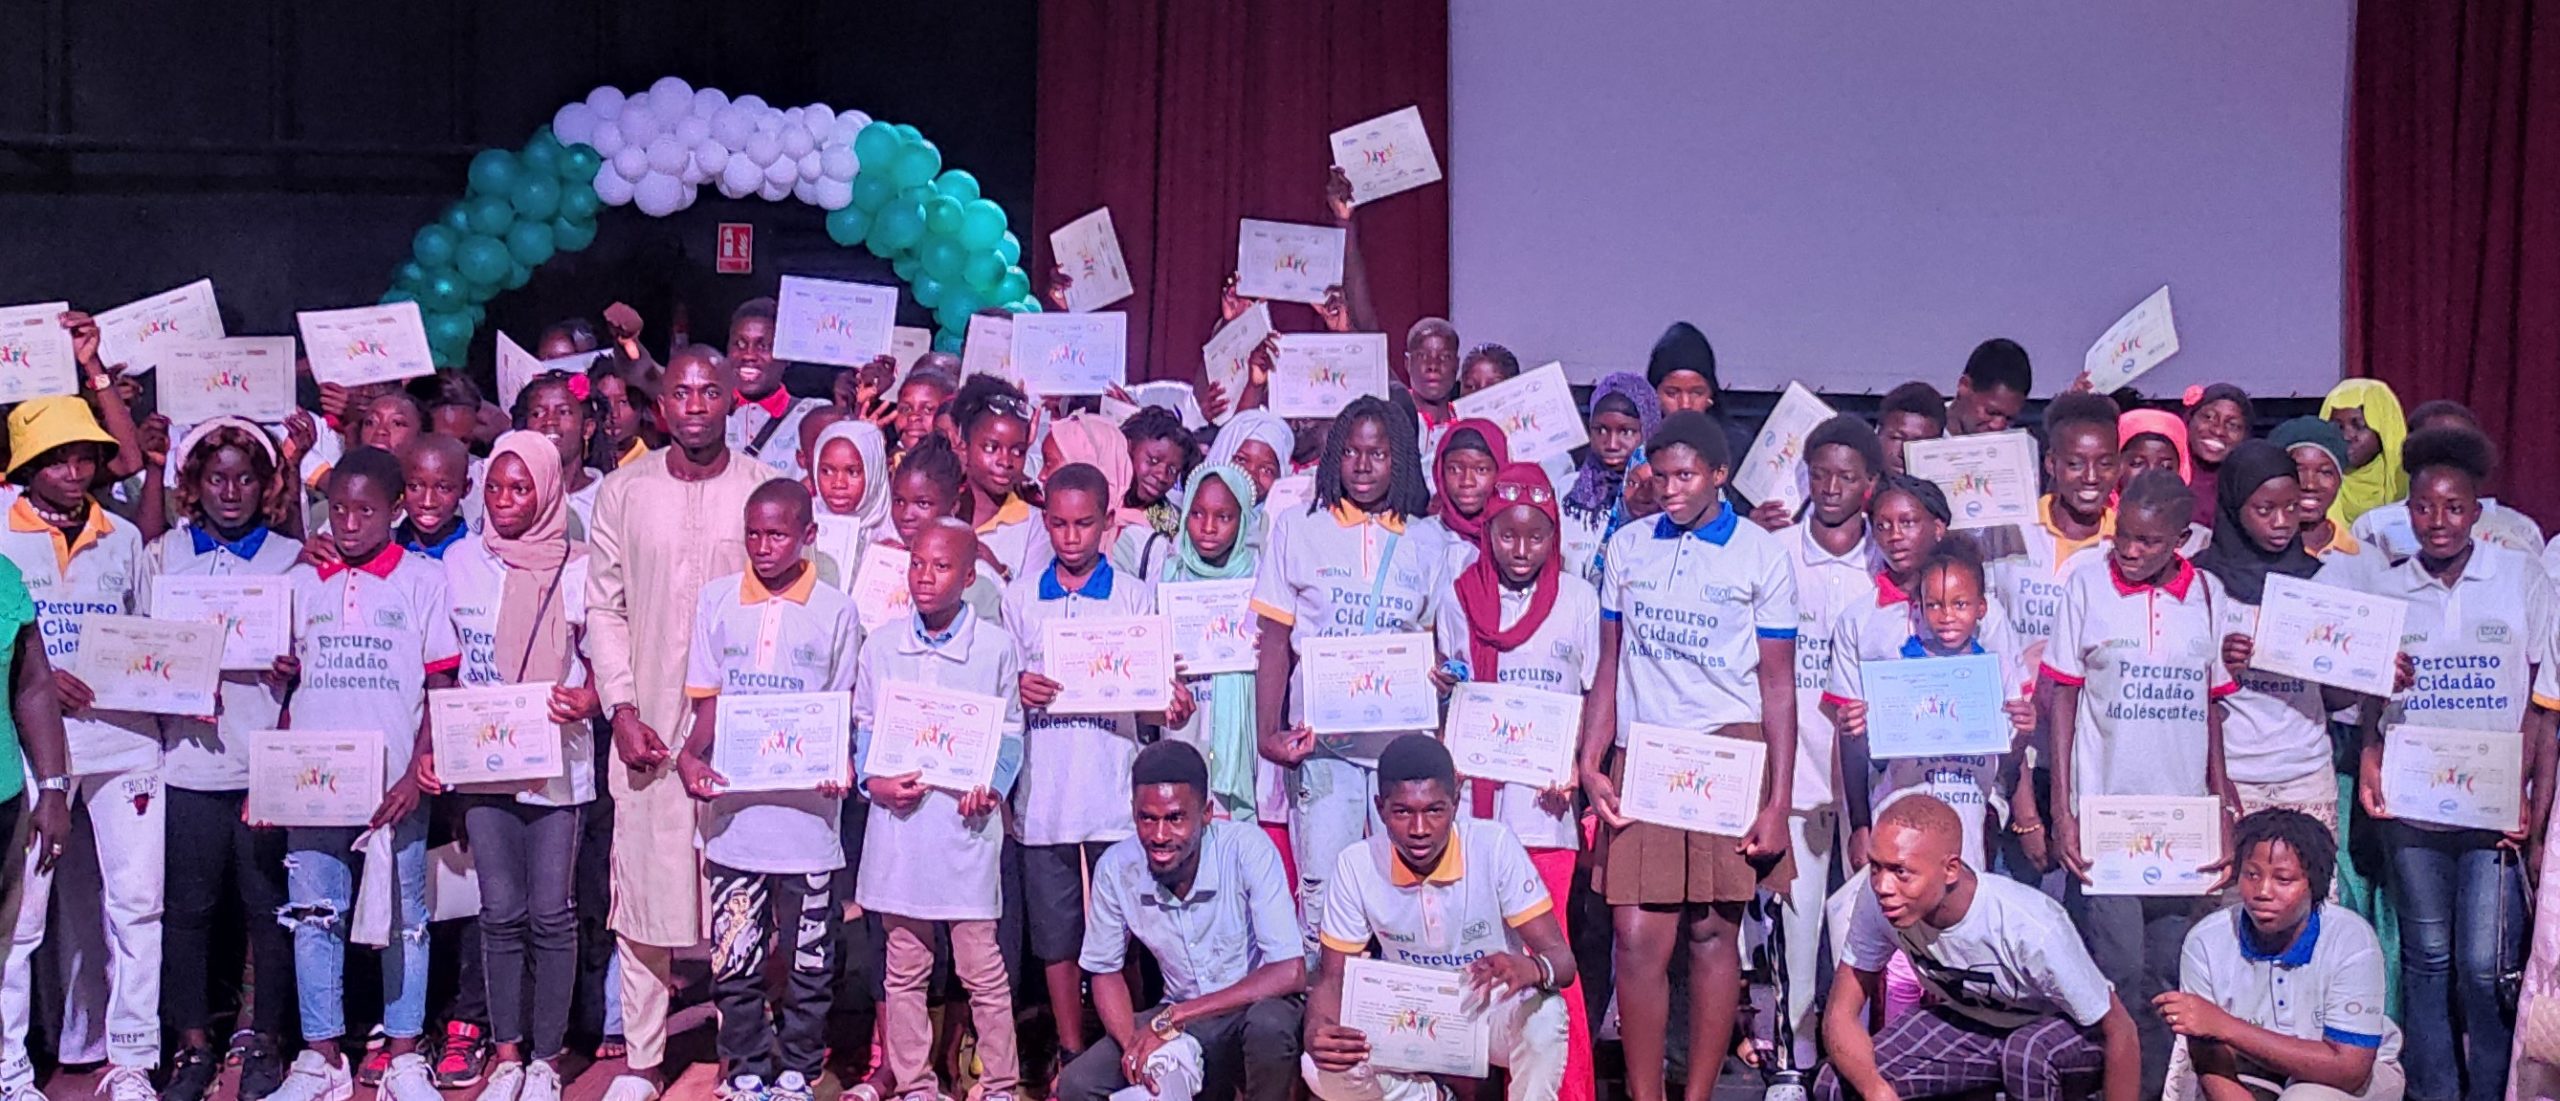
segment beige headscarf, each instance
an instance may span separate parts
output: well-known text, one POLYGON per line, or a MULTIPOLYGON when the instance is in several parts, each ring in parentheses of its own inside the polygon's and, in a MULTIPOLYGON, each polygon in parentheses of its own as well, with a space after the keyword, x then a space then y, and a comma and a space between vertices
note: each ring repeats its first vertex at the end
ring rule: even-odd
POLYGON ((533 524, 518 537, 503 536, 491 522, 484 535, 484 543, 505 568, 495 643, 497 670, 510 683, 558 682, 567 676, 573 656, 574 641, 560 582, 566 565, 586 554, 583 544, 568 540, 563 472, 557 448, 546 435, 520 429, 500 435, 492 448, 486 470, 493 470, 502 458, 512 455, 524 463, 533 484, 538 505, 533 524))

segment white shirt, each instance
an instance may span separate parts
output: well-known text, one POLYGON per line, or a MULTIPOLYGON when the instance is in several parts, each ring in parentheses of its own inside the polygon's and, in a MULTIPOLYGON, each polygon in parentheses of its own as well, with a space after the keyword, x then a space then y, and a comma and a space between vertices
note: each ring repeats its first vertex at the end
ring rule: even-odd
POLYGON ((1323 947, 1350 956, 1364 955, 1374 937, 1383 961, 1454 971, 1490 954, 1523 950, 1517 928, 1552 910, 1553 902, 1521 842, 1499 823, 1461 817, 1452 823, 1449 845, 1431 874, 1420 878, 1405 869, 1390 837, 1378 834, 1339 853, 1318 929, 1323 947))
POLYGON ((2190 562, 2176 558, 2160 582, 2127 586, 2107 562, 2073 572, 2065 588, 2053 636, 2043 654, 2043 672, 2057 683, 2080 687, 2075 724, 2072 794, 2076 798, 2097 794, 2206 796, 2208 708, 2238 688, 2222 663, 2210 592, 2190 562))
MULTIPOLYGON (((1965 825, 1963 841, 1965 862, 1976 868, 1988 867, 1985 839, 1991 829, 2006 821, 2008 806, 2000 777, 2003 754, 1950 755, 1871 760, 1870 807, 1875 812, 1915 793, 1928 793, 1947 803, 1965 825)), ((1868 664, 1935 657, 1920 643, 1914 605, 1885 578, 1878 578, 1878 596, 1866 607, 1845 609, 1832 630, 1830 682, 1822 698, 1835 703, 1864 700, 1863 674, 1868 664)), ((1971 652, 1991 655, 1999 662, 2005 701, 2027 698, 2031 677, 2020 661, 2020 646, 1996 603, 1980 620, 1971 652)), ((2012 729, 2005 714, 1997 718, 2003 730, 2012 729)))
POLYGON ((1884 916, 1870 886, 1859 885, 1847 937, 1847 964, 1860 972, 1882 973, 1895 950, 1907 953, 1923 986, 1949 1009, 1997 1029, 2013 1029, 2047 1016, 2062 1015, 2084 1028, 2096 1024, 2109 1011, 2113 989, 2094 963, 2061 905, 2035 888, 1997 875, 1976 874, 1976 893, 1964 916, 1948 929, 1937 929, 1924 922, 1898 930, 1884 916))
POLYGON ((1600 593, 1602 617, 1623 624, 1617 687, 1617 744, 1624 746, 1631 723, 1646 722, 1706 733, 1724 725, 1761 722, 1762 706, 1758 676, 1760 640, 1795 640, 1800 619, 1789 552, 1781 538, 1744 521, 1731 505, 1719 501, 1716 514, 1694 530, 1682 532, 1665 515, 1628 524, 1609 540, 1605 580, 1600 593))
POLYGON ((994 515, 976 523, 981 546, 1003 567, 999 571, 982 560, 978 566, 982 575, 992 574, 992 580, 1000 587, 1015 579, 1035 574, 1049 562, 1052 552, 1040 511, 1018 495, 1007 498, 994 515))
MULTIPOLYGON (((262 683, 260 670, 224 671, 218 690, 218 712, 213 723, 193 716, 158 715, 165 747, 162 776, 173 787, 206 792, 245 790, 249 785, 248 741, 258 732, 277 728, 282 709, 281 692, 262 683)), ((200 553, 198 532, 189 524, 168 531, 145 551, 136 591, 136 609, 149 615, 153 576, 282 576, 298 558, 302 543, 263 527, 241 541, 256 546, 246 559, 206 533, 200 553)))
POLYGON ((741 395, 726 420, 726 438, 729 449, 772 467, 780 477, 797 480, 805 475, 798 462, 799 424, 809 413, 830 403, 818 398, 788 398, 778 424, 760 447, 753 446, 757 438, 776 418, 760 404, 741 395))
POLYGON ((2385 1015, 2385 967, 2375 931, 2364 919, 2342 906, 2317 903, 2293 944, 2268 954, 2241 931, 2248 919, 2244 906, 2233 905, 2195 923, 2184 942, 2179 973, 2180 990, 2206 998, 2242 1022, 2295 1039, 2332 1042, 2376 1050, 2378 1061, 2396 1061, 2401 1045, 2401 1034, 2385 1015))
MULTIPOLYGON (((750 572, 715 578, 699 592, 686 673, 687 698, 846 691, 854 685, 854 662, 861 634, 851 600, 839 590, 816 584, 815 569, 804 567, 793 585, 772 593, 750 572)), ((712 799, 700 822, 705 859, 743 872, 806 874, 837 869, 845 865, 839 831, 840 799, 813 791, 726 793, 712 799)))
MULTIPOLYGON (((1447 536, 1435 528, 1368 515, 1347 503, 1333 511, 1310 513, 1299 507, 1277 513, 1258 568, 1253 606, 1258 614, 1289 627, 1293 655, 1310 639, 1351 635, 1430 631, 1435 612, 1434 603, 1447 582, 1447 536)), ((1371 760, 1397 733, 1351 735, 1342 739, 1335 752, 1359 760, 1371 760)), ((1305 721, 1304 670, 1292 663, 1288 721, 1295 724, 1305 721)))
POLYGON ((1790 545, 1798 614, 1795 676, 1798 753, 1794 777, 1793 808, 1801 813, 1833 804, 1832 783, 1835 727, 1818 705, 1830 679, 1833 640, 1831 628, 1842 610, 1875 601, 1875 573, 1881 566, 1862 517, 1859 540, 1845 553, 1834 556, 1816 541, 1811 520, 1801 521, 1779 534, 1790 545))
MULTIPOLYGON (((496 640, 506 569, 479 535, 473 533, 450 545, 440 560, 453 603, 453 618, 463 657, 457 676, 462 685, 476 687, 519 683, 514 670, 500 670, 496 656, 496 640)), ((597 797, 592 727, 586 722, 561 724, 564 773, 531 791, 515 791, 516 801, 531 805, 564 806, 582 804, 597 797)), ((589 560, 582 556, 564 565, 554 600, 573 630, 583 632, 589 560)), ((584 685, 589 679, 583 659, 572 660, 561 684, 572 686, 584 685)))
MULTIPOLYGON (((2269 784, 2296 780, 2332 769, 2332 751, 2321 685, 2301 678, 2269 672, 2252 666, 2236 674, 2237 689, 2222 700, 2225 710, 2223 727, 2226 770, 2235 782, 2269 784)), ((2254 637, 2259 609, 2233 598, 2218 578, 2207 573, 2202 576, 2212 594, 2219 622, 2213 637, 2218 652, 2222 639, 2234 633, 2254 637)), ((2321 584, 2339 584, 2338 577, 2355 569, 2350 563, 2325 567, 2314 577, 2321 584)))
MULTIPOLYGON (((80 619, 91 615, 122 616, 132 609, 142 546, 135 526, 110 516, 103 505, 92 502, 85 526, 68 538, 41 519, 23 494, 9 505, 7 524, 0 526, 0 551, 19 568, 36 613, 35 619, 52 668, 77 673, 80 619)), ((160 767, 162 751, 158 715, 93 709, 85 714, 63 716, 71 776, 82 776, 121 771, 155 771, 160 767)))
MULTIPOLYGON (((2102 514, 2098 535, 2087 540, 2067 540, 2051 522, 2055 501, 2049 493, 2038 501, 2039 523, 2013 525, 2024 543, 2024 554, 2005 556, 1986 564, 1994 595, 2008 608, 2011 627, 2023 644, 2032 647, 2051 638, 2060 610, 2064 582, 2082 562, 2105 563, 2114 526, 2113 510, 2102 514)), ((2041 652, 2030 652, 2027 658, 2038 661, 2041 652)))
POLYGON ((565 495, 565 508, 567 516, 567 536, 573 541, 584 542, 592 525, 594 507, 605 472, 587 468, 586 473, 589 480, 584 488, 568 491, 565 495))
MULTIPOLYGON (((2534 520, 2517 510, 2499 503, 2494 497, 2480 497, 2480 515, 2473 528, 2472 537, 2480 543, 2522 553, 2531 558, 2546 550, 2543 534, 2534 520)), ((2351 524, 2350 533, 2363 543, 2391 559, 2406 558, 2420 551, 2406 499, 2368 509, 2351 524)))
MULTIPOLYGON (((1134 835, 1129 799, 1132 766, 1139 747, 1137 714, 1053 715, 1044 710, 1026 710, 1023 771, 1014 794, 1015 826, 1024 845, 1050 845, 1120 840, 1134 835)), ((1149 615, 1155 612, 1154 587, 1142 578, 1116 570, 1106 558, 1099 558, 1080 591, 1068 592, 1058 580, 1054 562, 1032 575, 1017 579, 1005 588, 1003 622, 1026 669, 1045 670, 1044 636, 1046 623, 1055 618, 1149 615)))
POLYGON ((1154 878, 1142 846, 1133 838, 1114 843, 1093 866, 1088 918, 1078 966, 1092 974, 1118 972, 1125 966, 1129 941, 1140 942, 1160 965, 1167 1002, 1188 1000, 1232 987, 1253 971, 1279 960, 1302 962, 1304 951, 1291 890, 1278 851, 1268 834, 1250 824, 1215 819, 1201 824, 1197 867, 1186 896, 1174 897, 1154 878))
MULTIPOLYGON (((865 909, 922 920, 994 920, 1001 910, 1000 852, 1004 836, 1000 813, 969 820, 959 816, 957 795, 932 789, 913 812, 902 816, 877 803, 870 805, 855 899, 865 909)), ((964 606, 945 639, 927 640, 916 618, 884 626, 864 642, 857 665, 853 713, 858 743, 854 759, 858 769, 874 725, 883 682, 903 681, 997 697, 1005 701, 1004 747, 991 788, 1001 796, 1010 789, 1021 758, 1023 721, 1018 684, 1021 663, 1010 638, 964 606)))
POLYGON ((295 649, 303 670, 290 701, 289 726, 303 730, 377 732, 384 740, 387 754, 385 783, 396 781, 408 767, 425 715, 425 679, 432 674, 457 672, 461 660, 446 576, 436 561, 391 544, 366 563, 333 568, 326 575, 299 563, 286 573, 294 586, 295 649))
MULTIPOLYGON (((1547 617, 1519 646, 1500 656, 1495 668, 1495 683, 1565 694, 1579 698, 1590 690, 1596 674, 1599 645, 1599 612, 1596 591, 1578 577, 1561 572, 1556 597, 1547 617)), ((1542 805, 1540 788, 1506 781, 1496 789, 1492 820, 1502 822, 1529 848, 1574 850, 1580 846, 1578 820, 1570 810, 1555 814, 1542 805)), ((1472 650, 1469 623, 1451 582, 1439 600, 1434 629, 1438 650, 1445 659, 1469 660, 1472 650)), ((1500 589, 1501 628, 1516 625, 1530 607, 1529 592, 1500 589)), ((1470 782, 1462 777, 1460 799, 1462 814, 1471 803, 1470 782)))
MULTIPOLYGON (((2369 591, 2408 601, 2400 650, 2411 655, 2417 676, 2411 690, 2391 699, 2379 721, 2385 738, 2400 724, 2511 732, 2520 731, 2536 678, 2535 666, 2545 667, 2556 621, 2554 584, 2530 555, 2477 541, 2460 574, 2449 587, 2427 573, 2415 555, 2368 575, 2369 591)), ((2403 820, 2422 830, 2448 830, 2432 823, 2403 820)))

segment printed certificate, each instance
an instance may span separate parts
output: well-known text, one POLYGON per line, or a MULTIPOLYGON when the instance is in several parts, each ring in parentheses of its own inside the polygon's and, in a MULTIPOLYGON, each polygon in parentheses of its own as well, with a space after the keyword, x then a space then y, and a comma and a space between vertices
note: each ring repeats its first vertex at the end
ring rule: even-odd
POLYGON ((282 576, 209 575, 159 575, 153 577, 150 606, 153 618, 168 621, 207 623, 218 627, 222 639, 221 670, 270 670, 276 658, 291 651, 291 584, 282 576))
POLYGON ((1245 219, 1240 223, 1236 294, 1242 297, 1320 304, 1330 289, 1343 283, 1346 234, 1342 228, 1245 219))
POLYGON ((2387 811, 2394 817, 2452 827, 2512 831, 2523 825, 2522 780, 2524 753, 2521 733, 2400 725, 2386 730, 2381 788, 2387 811))
POLYGON ((0 308, 0 404, 12 404, 38 397, 76 394, 78 390, 76 360, 71 333, 61 325, 61 316, 70 309, 67 302, 51 302, 0 308))
POLYGON ((1051 232, 1052 257, 1060 270, 1070 281, 1065 293, 1067 310, 1079 313, 1092 311, 1129 297, 1135 292, 1107 206, 1093 211, 1051 232))
POLYGON ((494 330, 494 376, 501 408, 512 410, 517 396, 527 384, 543 370, 540 358, 522 347, 502 330, 494 330))
POLYGON ((1812 431, 1836 412, 1799 382, 1790 382, 1732 477, 1733 485, 1745 498, 1756 503, 1780 502, 1791 515, 1802 507, 1808 492, 1805 443, 1812 431))
POLYGON ((1588 432, 1560 362, 1549 363, 1455 401, 1456 416, 1491 420, 1504 432, 1512 461, 1534 463, 1565 454, 1588 443, 1588 432))
POLYGON ((373 731, 295 730, 259 730, 248 740, 250 781, 245 812, 248 821, 262 825, 296 827, 364 827, 379 807, 387 788, 383 734, 373 731))
POLYGON ((1305 721, 1317 734, 1335 734, 1432 730, 1440 725, 1439 695, 1429 676, 1436 658, 1432 637, 1426 633, 1389 633, 1306 639, 1301 649, 1305 721))
POLYGON ((436 689, 427 693, 436 778, 446 785, 454 785, 553 779, 566 774, 560 725, 548 716, 553 682, 436 689))
POLYGON ((852 598, 865 633, 905 619, 912 611, 912 599, 908 581, 911 554, 906 550, 877 541, 864 549, 847 595, 852 598))
POLYGON ((386 304, 325 311, 302 311, 295 315, 315 380, 351 388, 378 382, 397 381, 434 374, 435 366, 417 302, 403 301, 386 304))
POLYGON ((1443 737, 1460 775, 1545 789, 1562 784, 1572 777, 1583 702, 1582 695, 1479 682, 1461 683, 1453 693, 1443 737))
POLYGON ((727 792, 810 791, 827 784, 850 785, 850 692, 750 694, 723 693, 718 697, 712 767, 727 780, 727 792))
POLYGON ((178 345, 219 340, 227 336, 216 302, 213 285, 208 278, 99 313, 94 318, 99 327, 101 361, 109 365, 123 365, 128 376, 148 373, 158 365, 160 352, 178 345))
POLYGON ((1161 615, 1072 618, 1052 617, 1042 627, 1043 674, 1062 685, 1060 693, 1045 710, 1053 714, 1106 714, 1128 712, 1160 712, 1168 706, 1173 688, 1173 663, 1170 627, 1161 615))
POLYGON ((1126 315, 1118 312, 1094 313, 1025 313, 1014 319, 1011 362, 1028 393, 1036 396, 1098 395, 1126 382, 1126 315))
POLYGON ((1162 583, 1157 590, 1158 607, 1170 625, 1174 654, 1185 676, 1255 671, 1258 665, 1258 644, 1261 628, 1260 617, 1250 606, 1255 580, 1249 577, 1237 579, 1162 583))
POLYGON ((237 416, 262 424, 281 424, 293 411, 296 376, 294 337, 285 337, 233 337, 195 343, 168 343, 153 351, 158 365, 157 393, 160 410, 176 425, 197 425, 221 416, 237 416))
POLYGON ((851 592, 861 554, 863 529, 852 517, 816 513, 812 518, 816 536, 807 553, 807 560, 818 570, 821 582, 841 591, 851 592))
MULTIPOLYGON (((901 382, 919 359, 932 350, 933 333, 930 329, 902 326, 893 326, 891 338, 891 355, 897 364, 896 379, 901 382)), ((886 396, 894 398, 894 393, 886 396)))
POLYGON ((2266 578, 2253 644, 2252 667, 2385 698, 2393 694, 2397 659, 2407 607, 2406 601, 2271 573, 2266 578))
POLYGON ((972 314, 965 331, 962 359, 963 379, 981 374, 991 374, 1010 381, 1018 378, 1011 366, 1012 319, 972 314))
POLYGON ((2084 355, 2084 369, 2094 393, 2105 395, 2128 385, 2180 350, 2168 287, 2164 285, 2109 327, 2084 355))
POLYGON ((784 275, 780 280, 774 329, 773 356, 778 360, 860 367, 891 350, 898 291, 893 287, 784 275))
POLYGON ((1866 722, 1870 758, 1881 759, 1977 754, 1996 756, 2006 753, 2012 742, 2012 727, 2003 706, 2007 693, 2001 682, 2000 658, 1988 654, 1861 662, 1860 674, 1868 707, 1866 722))
POLYGON ((1340 167, 1351 186, 1354 204, 1361 204, 1440 181, 1443 175, 1417 106, 1408 107, 1331 133, 1330 138, 1335 164, 1340 167))
POLYGON ((2219 876, 2197 870, 2222 860, 2220 804, 2214 797, 2122 796, 2087 795, 2079 797, 2080 852, 2091 864, 2089 893, 2093 895, 2141 895, 2184 896, 2206 894, 2219 876))
POLYGON ((1226 416, 1231 416, 1251 381, 1251 358, 1255 351, 1273 332, 1267 303, 1256 301, 1242 314, 1219 329, 1203 347, 1204 381, 1222 388, 1229 407, 1226 416))
POLYGON ((2023 429, 2004 432, 1928 440, 1913 440, 1905 444, 1906 468, 1912 475, 1929 479, 1945 492, 1952 514, 1951 528, 1963 529, 2035 522, 2038 481, 2034 441, 2023 429))
POLYGON ((1487 1073, 1490 1030, 1480 1014, 1470 1009, 1473 998, 1464 972, 1406 965, 1364 957, 1345 959, 1340 1000, 1339 1024, 1362 1033, 1370 1049, 1369 1062, 1377 1068, 1416 1074, 1442 1074, 1480 1078, 1487 1073))
POLYGON ((1761 809, 1766 745, 1742 739, 1698 733, 1638 721, 1630 725, 1620 788, 1620 813, 1626 817, 1675 829, 1734 837, 1746 835, 1761 809))
POLYGON ((1269 405, 1272 413, 1289 418, 1331 418, 1360 396, 1386 396, 1388 384, 1387 341, 1383 334, 1291 333, 1279 336, 1270 382, 1269 405))
POLYGON ((892 777, 918 773, 922 784, 960 794, 986 787, 992 781, 1001 747, 1007 705, 1002 698, 944 689, 914 682, 886 681, 879 686, 879 700, 862 771, 866 776, 892 777))
POLYGON ((222 666, 223 632, 216 624, 197 621, 165 621, 136 616, 84 615, 79 622, 79 648, 71 665, 95 694, 95 709, 206 717, 215 714, 215 696, 222 666))

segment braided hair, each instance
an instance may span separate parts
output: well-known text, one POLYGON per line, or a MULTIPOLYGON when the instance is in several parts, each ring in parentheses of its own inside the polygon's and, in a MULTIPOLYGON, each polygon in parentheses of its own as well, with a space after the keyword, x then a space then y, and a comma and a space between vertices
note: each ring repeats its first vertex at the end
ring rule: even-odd
POLYGON ((1404 517, 1422 516, 1428 508, 1430 493, 1423 471, 1413 415, 1399 413, 1396 407, 1385 399, 1367 395, 1354 400, 1334 418, 1327 431, 1315 475, 1315 492, 1308 509, 1310 514, 1334 508, 1345 500, 1341 468, 1352 431, 1364 420, 1376 422, 1386 436, 1392 471, 1382 510, 1404 517))

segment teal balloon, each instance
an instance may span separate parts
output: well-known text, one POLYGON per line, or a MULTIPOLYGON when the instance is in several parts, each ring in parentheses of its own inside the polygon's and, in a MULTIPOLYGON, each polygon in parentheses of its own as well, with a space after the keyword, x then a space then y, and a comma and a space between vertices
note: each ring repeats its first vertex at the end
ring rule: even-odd
POLYGON ((484 306, 476 304, 466 307, 464 312, 469 316, 475 328, 485 324, 486 320, 486 311, 484 306))
POLYGON ((937 332, 933 339, 932 346, 934 350, 956 355, 963 352, 965 341, 965 331, 942 330, 937 332))
POLYGON ((413 238, 413 253, 418 263, 427 267, 443 266, 451 263, 458 236, 450 227, 437 222, 420 228, 413 238))
POLYGON ((560 161, 565 152, 564 148, 546 127, 535 134, 518 154, 518 161, 527 174, 554 178, 556 180, 561 168, 560 161))
POLYGON ((941 303, 934 311, 940 327, 965 331, 969 318, 980 306, 979 301, 962 288, 946 291, 941 303))
POLYGON ((520 288, 529 283, 534 270, 532 266, 519 263, 513 265, 502 283, 503 289, 512 290, 520 288))
POLYGON ((597 234, 597 227, 593 218, 575 219, 560 217, 550 221, 555 247, 560 252, 576 252, 584 249, 593 243, 597 234))
POLYGON ((856 206, 847 206, 828 213, 825 219, 825 226, 830 239, 841 246, 851 247, 861 244, 867 235, 872 220, 870 213, 856 206))
POLYGON ((912 283, 924 275, 920 261, 911 256, 902 255, 895 258, 892 262, 893 271, 901 281, 912 283))
POLYGON ((1007 308, 1017 313, 1040 313, 1045 311, 1043 304, 1036 298, 1026 297, 1016 302, 1008 304, 1007 308))
POLYGON ((995 247, 1006 231, 1006 217, 1002 208, 992 201, 981 198, 967 203, 964 208, 963 225, 960 237, 961 243, 972 249, 986 249, 995 247))
POLYGON ((994 293, 996 287, 1001 283, 1007 268, 996 253, 989 249, 968 254, 964 267, 964 278, 969 285, 980 292, 1000 300, 1013 297, 994 293))
POLYGON ((896 127, 886 122, 874 121, 859 131, 853 145, 864 174, 879 173, 885 176, 904 142, 896 127))
POLYGON ((558 213, 563 191, 555 176, 548 174, 526 174, 509 194, 509 202, 519 219, 538 221, 545 220, 558 213))
POLYGON ((494 237, 503 235, 515 220, 514 210, 505 198, 494 196, 483 196, 467 201, 469 228, 473 233, 494 237))
POLYGON ((1019 239, 1009 231, 1004 234, 995 247, 997 253, 1007 265, 1018 265, 1021 260, 1021 245, 1019 239))
POLYGON ((940 193, 964 204, 982 197, 980 186, 975 176, 964 170, 952 169, 944 172, 935 180, 935 187, 940 193))
POLYGON ((910 282, 910 291, 918 304, 928 309, 933 309, 939 305, 946 290, 944 283, 939 279, 929 274, 921 274, 910 282))
POLYGON ((386 305, 404 301, 415 301, 415 294, 407 290, 395 288, 384 293, 378 300, 378 304, 386 305))
POLYGON ((602 164, 602 156, 590 145, 583 143, 567 147, 560 163, 560 174, 565 182, 591 183, 602 164))
POLYGON ((1027 297, 1030 289, 1029 277, 1026 272, 1018 267, 1009 267, 1002 273, 997 288, 991 293, 991 297, 1000 301, 1013 301, 1027 297))
POLYGON ((463 277, 477 284, 495 286, 506 276, 513 259, 504 243, 494 236, 475 235, 465 239, 457 249, 455 267, 463 277))
POLYGON ((439 223, 458 235, 466 235, 472 232, 469 217, 469 208, 465 203, 457 202, 447 206, 439 218, 439 223))
POLYGON ((423 309, 438 311, 460 310, 465 304, 466 289, 460 276, 448 270, 431 274, 419 284, 418 299, 423 309))
POLYGON ((923 237, 925 230, 922 210, 915 204, 902 202, 888 207, 879 212, 873 230, 874 238, 893 251, 902 251, 914 247, 923 237))
POLYGON ((962 226, 962 208, 961 201, 936 192, 923 203, 928 231, 932 234, 943 237, 956 237, 962 226))
POLYGON ((469 189, 473 195, 503 197, 510 193, 523 171, 514 154, 500 149, 484 149, 473 157, 468 170, 469 189))
POLYGON ((956 240, 946 237, 929 237, 919 251, 926 272, 934 277, 947 283, 961 278, 970 254, 956 240))
POLYGON ((897 195, 897 187, 884 175, 875 175, 865 172, 857 175, 851 186, 852 205, 868 213, 876 214, 897 195))
POLYGON ((590 184, 581 182, 561 185, 557 215, 564 218, 583 221, 592 220, 597 216, 602 204, 590 184))
POLYGON ((906 142, 914 142, 923 140, 921 133, 917 128, 910 124, 899 123, 891 125, 906 142))
POLYGON ((474 327, 468 315, 458 310, 440 310, 426 314, 422 319, 425 330, 431 342, 439 344, 467 343, 473 332, 474 327))
POLYGON ((893 178, 903 187, 929 185, 942 168, 942 159, 937 147, 929 141, 919 139, 901 150, 892 165, 893 178))
POLYGON ((426 280, 428 268, 414 260, 402 263, 395 271, 393 283, 397 285, 417 286, 426 280))
POLYGON ((506 238, 508 251, 515 263, 529 267, 536 266, 550 259, 557 249, 551 226, 547 221, 519 221, 508 232, 506 238))

